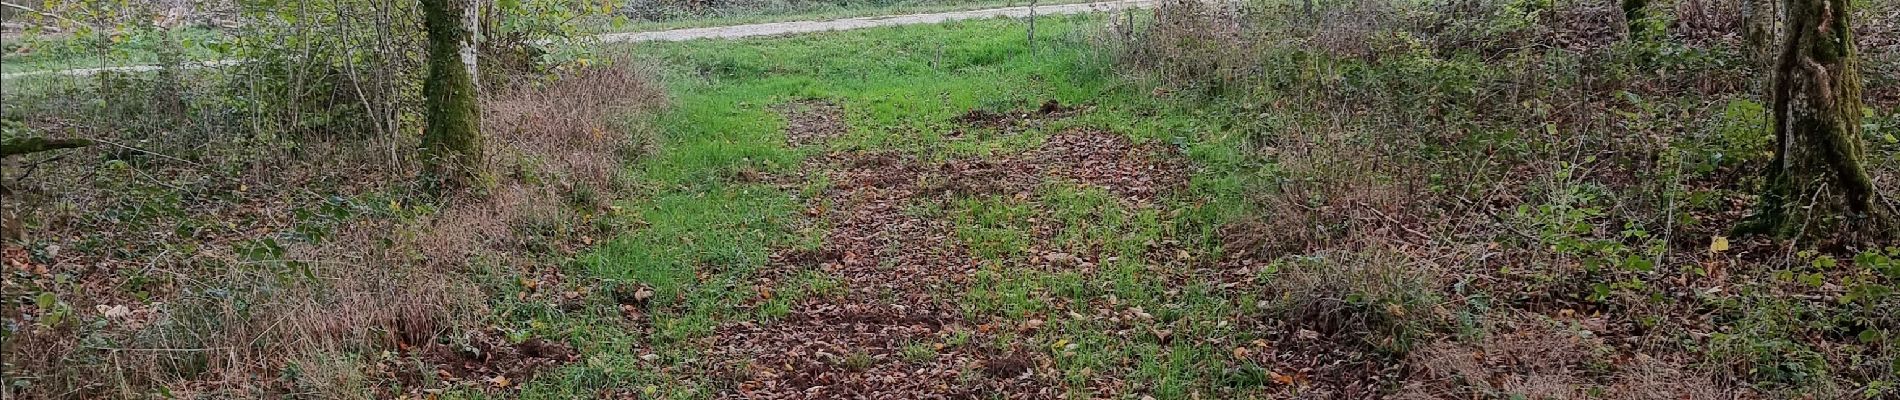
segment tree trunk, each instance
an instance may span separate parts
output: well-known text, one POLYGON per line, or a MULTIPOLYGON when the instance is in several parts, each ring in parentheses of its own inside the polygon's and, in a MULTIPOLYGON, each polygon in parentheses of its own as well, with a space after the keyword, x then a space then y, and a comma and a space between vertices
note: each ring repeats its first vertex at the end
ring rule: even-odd
POLYGON ((1745 44, 1753 59, 1751 60, 1764 68, 1772 67, 1772 61, 1773 47, 1771 43, 1774 36, 1772 29, 1778 18, 1772 0, 1743 0, 1743 24, 1745 44))
POLYGON ((1035 29, 1036 15, 1035 10, 1036 4, 1036 0, 1030 0, 1028 5, 1029 13, 1027 28, 1027 36, 1026 43, 1032 56, 1035 52, 1035 29))
POLYGON ((1620 7, 1626 18, 1626 28, 1628 32, 1627 38, 1631 40, 1639 40, 1646 39, 1646 35, 1645 28, 1641 25, 1645 15, 1644 9, 1647 7, 1648 0, 1621 0, 1620 7))
POLYGON ((1771 91, 1777 147, 1773 163, 1767 171, 1767 185, 1758 214, 1742 228, 1747 231, 1771 233, 1784 237, 1799 237, 1832 229, 1836 223, 1845 223, 1850 231, 1871 231, 1883 236, 1894 236, 1893 232, 1879 233, 1886 222, 1885 210, 1876 209, 1877 192, 1863 165, 1861 88, 1848 21, 1847 0, 1786 0, 1786 18, 1771 91), (1833 217, 1845 215, 1845 221, 1833 217))
POLYGON ((92 145, 92 141, 84 139, 49 139, 42 137, 29 137, 25 138, 8 138, 0 141, 0 158, 29 154, 47 151, 84 147, 92 145))
POLYGON ((486 7, 483 0, 463 0, 463 18, 462 23, 465 30, 465 36, 460 45, 460 54, 478 94, 480 92, 482 76, 478 67, 478 60, 480 52, 479 44, 483 38, 483 21, 481 17, 486 7))
POLYGON ((482 140, 480 132, 480 113, 474 76, 475 53, 468 51, 473 42, 470 13, 471 0, 421 0, 428 40, 427 73, 424 90, 426 127, 423 136, 423 154, 430 178, 440 188, 465 187, 474 183, 483 158, 482 140))

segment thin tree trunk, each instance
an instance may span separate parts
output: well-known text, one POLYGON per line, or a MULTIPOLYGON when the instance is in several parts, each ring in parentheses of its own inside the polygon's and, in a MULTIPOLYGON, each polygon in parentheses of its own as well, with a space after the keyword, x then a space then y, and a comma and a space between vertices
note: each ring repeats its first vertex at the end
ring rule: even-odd
POLYGON ((464 187, 473 184, 483 157, 482 140, 480 133, 480 110, 476 100, 477 90, 474 79, 474 53, 468 51, 473 39, 468 11, 472 5, 470 0, 421 0, 428 38, 427 73, 424 84, 424 93, 426 126, 423 137, 424 159, 434 184, 441 188, 464 187))
POLYGON ((1774 71, 1774 80, 1771 91, 1776 149, 1773 165, 1767 171, 1767 184, 1760 213, 1742 228, 1749 231, 1766 232, 1785 237, 1795 237, 1828 230, 1834 216, 1845 214, 1853 230, 1879 232, 1886 223, 1884 210, 1876 210, 1877 191, 1863 165, 1861 88, 1848 21, 1847 0, 1787 0, 1787 18, 1774 71))
POLYGON ((1626 18, 1626 28, 1628 32, 1627 38, 1631 40, 1641 40, 1646 39, 1647 34, 1641 23, 1646 16, 1645 11, 1648 1, 1646 0, 1621 0, 1620 6, 1626 18))
POLYGON ((1029 12, 1027 36, 1027 44, 1031 53, 1035 53, 1035 30, 1036 14, 1035 12, 1036 0, 1030 0, 1028 7, 1029 7, 1029 12))
POLYGON ((1745 44, 1753 57, 1752 61, 1765 68, 1773 67, 1771 56, 1774 52, 1771 44, 1774 37, 1772 30, 1778 18, 1772 0, 1743 0, 1743 24, 1745 44))

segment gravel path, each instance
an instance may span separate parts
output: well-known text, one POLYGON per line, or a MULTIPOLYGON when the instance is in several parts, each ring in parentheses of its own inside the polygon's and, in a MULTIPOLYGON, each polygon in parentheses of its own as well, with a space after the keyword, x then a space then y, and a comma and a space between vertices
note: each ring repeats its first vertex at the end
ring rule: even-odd
MULTIPOLYGON (((716 27, 677 29, 661 31, 600 34, 595 37, 604 43, 642 42, 651 41, 679 41, 701 39, 723 39, 847 30, 874 27, 939 23, 962 20, 1002 17, 1023 18, 1032 14, 1031 7, 1024 6, 950 12, 853 18, 831 20, 779 22, 716 27)), ((1041 6, 1034 7, 1033 13, 1040 15, 1074 14, 1137 8, 1148 8, 1160 0, 1116 0, 1098 2, 1041 6)), ((158 65, 129 66, 36 71, 0 74, 0 78, 7 79, 43 75, 87 76, 109 71, 126 72, 142 72, 158 70, 158 65)), ((238 60, 219 60, 185 64, 189 68, 214 67, 238 64, 238 60)))
MULTIPOLYGON (((874 27, 920 24, 931 24, 962 20, 1000 17, 1023 18, 1031 15, 1031 8, 1026 6, 951 12, 851 18, 819 21, 798 21, 701 28, 680 29, 661 31, 604 34, 597 37, 604 42, 682 41, 698 39, 735 38, 844 30, 874 27)), ((1155 4, 1158 0, 1122 0, 1099 2, 1041 6, 1035 7, 1034 12, 1040 15, 1063 14, 1073 14, 1134 8, 1145 8, 1155 4)))

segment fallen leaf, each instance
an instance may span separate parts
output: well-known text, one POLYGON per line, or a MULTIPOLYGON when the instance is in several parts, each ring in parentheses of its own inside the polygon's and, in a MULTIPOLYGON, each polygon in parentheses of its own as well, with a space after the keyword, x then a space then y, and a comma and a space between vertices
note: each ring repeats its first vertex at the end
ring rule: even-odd
POLYGON ((1728 238, 1721 236, 1714 236, 1710 248, 1710 253, 1719 253, 1730 249, 1730 244, 1728 238))
POLYGON ((132 313, 130 309, 124 305, 108 306, 102 304, 95 307, 104 317, 116 319, 130 316, 132 313))
POLYGON ((1277 372, 1269 371, 1272 382, 1279 385, 1290 385, 1294 383, 1296 379, 1294 376, 1282 374, 1277 372))
POLYGON ((501 376, 499 375, 486 380, 494 386, 498 388, 505 388, 511 386, 512 382, 505 376, 501 376))
POLYGON ((1317 340, 1320 336, 1319 332, 1314 331, 1305 329, 1301 329, 1296 332, 1296 336, 1301 339, 1310 340, 1317 340))

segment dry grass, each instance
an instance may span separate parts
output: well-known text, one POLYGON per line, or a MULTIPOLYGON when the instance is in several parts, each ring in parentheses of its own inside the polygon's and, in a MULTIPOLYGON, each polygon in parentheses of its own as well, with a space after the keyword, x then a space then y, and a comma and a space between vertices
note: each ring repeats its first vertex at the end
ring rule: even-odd
POLYGON ((625 156, 650 150, 654 144, 643 133, 630 136, 624 133, 637 127, 623 120, 628 116, 666 105, 665 92, 652 78, 658 74, 651 66, 628 59, 617 59, 604 66, 584 66, 568 71, 560 80, 517 82, 484 101, 484 129, 495 144, 513 151, 491 160, 494 170, 506 171, 526 163, 538 164, 555 174, 541 178, 570 185, 589 185, 598 190, 610 189, 619 182, 625 156))
POLYGON ((1606 329, 1604 318, 1586 318, 1572 322, 1552 320, 1539 315, 1523 314, 1500 323, 1493 334, 1469 343, 1440 341, 1408 355, 1406 362, 1419 368, 1418 376, 1394 397, 1405 399, 1468 398, 1588 399, 1593 398, 1638 399, 1729 399, 1735 388, 1725 387, 1706 375, 1684 370, 1682 360, 1664 361, 1642 354, 1626 356, 1612 343, 1596 333, 1606 329))
MULTIPOLYGON (((542 254, 575 250, 608 226, 600 222, 614 193, 624 188, 624 160, 641 152, 627 116, 664 105, 664 97, 648 70, 627 62, 573 69, 554 79, 523 80, 484 99, 494 181, 488 190, 432 200, 414 191, 415 163, 387 149, 414 145, 307 141, 278 147, 222 137, 210 143, 216 149, 187 159, 156 156, 120 167, 101 168, 94 160, 111 157, 114 149, 94 147, 45 164, 24 181, 9 168, 9 188, 21 189, 27 239, 7 243, 6 296, 10 301, 52 296, 54 305, 8 303, 5 360, 9 379, 25 379, 33 384, 5 387, 7 397, 50 398, 136 397, 162 386, 177 396, 262 397, 311 392, 325 398, 370 398, 391 396, 370 390, 390 376, 372 369, 378 352, 431 346, 479 329, 489 295, 477 280, 477 269, 511 274, 543 262, 542 254)), ((57 113, 28 121, 43 125, 61 120, 57 113)), ((150 139, 173 143, 162 133, 150 139)))

